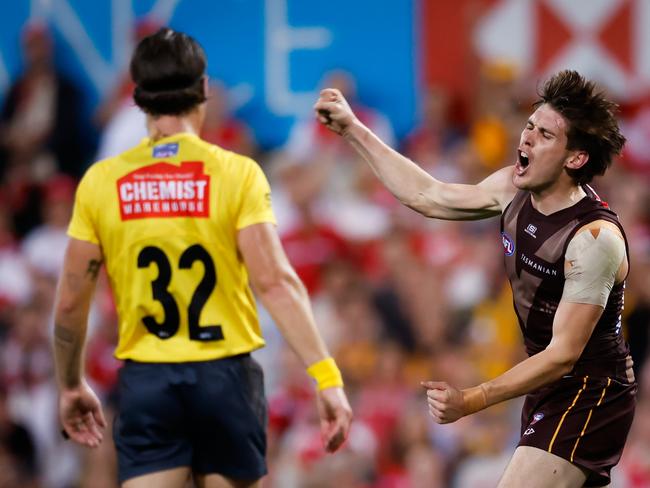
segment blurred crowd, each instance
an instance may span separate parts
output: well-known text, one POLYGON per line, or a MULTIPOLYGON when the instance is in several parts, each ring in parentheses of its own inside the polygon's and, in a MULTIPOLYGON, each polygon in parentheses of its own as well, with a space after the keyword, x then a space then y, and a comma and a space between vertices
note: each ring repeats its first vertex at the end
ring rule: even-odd
MULTIPOLYGON (((319 125, 310 113, 296 122, 285 146, 261 151, 245 121, 234 118, 226 86, 213 82, 203 139, 256 158, 271 181, 274 205, 285 250, 311 295, 317 323, 344 376, 355 418, 348 442, 340 452, 328 456, 322 451, 312 383, 263 310, 259 311, 268 346, 254 354, 265 368, 269 414, 268 487, 413 488, 417 487, 494 487, 519 438, 520 400, 503 403, 449 425, 436 425, 429 417, 420 380, 443 380, 459 387, 473 386, 497 375, 525 357, 510 292, 502 267, 498 219, 478 222, 431 221, 398 204, 345 142, 319 125)), ((51 348, 52 302, 66 242, 66 231, 78 179, 93 161, 126 149, 145 135, 144 116, 129 99, 133 85, 126 74, 116 77, 115 87, 87 121, 78 88, 56 70, 52 37, 45 24, 29 24, 21 34, 25 68, 2 98, 0 121, 0 487, 115 487, 115 458, 109 434, 98 450, 83 450, 62 439, 57 419, 57 401, 51 348)), ((473 100, 462 102, 440 87, 429 86, 422 90, 418 125, 406 136, 397 139, 386 116, 359 101, 353 76, 343 71, 328 72, 321 85, 341 88, 364 123, 435 177, 450 182, 476 182, 511 161, 534 98, 535 81, 521 77, 515 66, 494 62, 478 67, 473 100)), ((593 182, 596 190, 620 216, 630 243, 631 270, 626 291, 624 331, 631 345, 640 389, 636 419, 622 460, 613 477, 613 487, 650 487, 650 362, 646 363, 650 308, 650 102, 622 106, 621 119, 629 147, 604 178, 593 182)), ((102 399, 109 419, 114 415, 116 374, 121 364, 112 355, 117 332, 115 311, 107 278, 101 275, 90 318, 86 369, 87 377, 102 399)), ((135 36, 146 35, 154 27, 142 22, 135 36)))

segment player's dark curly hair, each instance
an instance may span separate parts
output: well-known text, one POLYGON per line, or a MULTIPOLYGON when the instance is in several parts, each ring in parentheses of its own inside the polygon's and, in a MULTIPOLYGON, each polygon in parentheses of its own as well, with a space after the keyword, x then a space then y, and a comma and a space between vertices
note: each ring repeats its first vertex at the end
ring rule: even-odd
POLYGON ((205 53, 196 40, 186 34, 162 27, 158 32, 143 39, 137 46, 131 60, 130 67, 131 76, 136 85, 133 96, 136 104, 146 113, 154 116, 167 115, 181 115, 190 111, 206 100, 203 86, 206 63, 205 53))
POLYGON ((568 173, 578 185, 590 182, 595 175, 602 175, 611 164, 614 156, 620 154, 626 140, 621 133, 615 116, 618 106, 614 102, 607 100, 602 92, 597 91, 594 83, 587 80, 575 71, 565 70, 556 74, 546 82, 538 93, 539 99, 534 103, 535 107, 546 103, 563 116, 568 121, 567 140, 567 150, 583 150, 589 154, 588 162, 579 169, 567 169, 568 173))

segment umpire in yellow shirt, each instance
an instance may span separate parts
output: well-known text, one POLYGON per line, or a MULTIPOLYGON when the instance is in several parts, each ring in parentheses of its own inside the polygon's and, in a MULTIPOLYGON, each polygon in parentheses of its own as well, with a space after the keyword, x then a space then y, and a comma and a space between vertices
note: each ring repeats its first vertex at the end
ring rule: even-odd
POLYGON ((80 181, 69 231, 70 238, 56 300, 54 337, 61 423, 69 438, 85 446, 96 447, 101 441, 105 422, 99 401, 85 381, 82 369, 88 310, 100 265, 105 264, 119 313, 119 339, 115 355, 126 362, 119 375, 119 410, 114 430, 121 484, 126 487, 183 487, 191 473, 199 487, 255 487, 266 472, 266 407, 261 369, 249 354, 264 345, 249 280, 287 341, 316 381, 324 449, 334 452, 346 438, 352 416, 339 371, 317 331, 306 291, 286 258, 276 232, 268 182, 259 166, 252 160, 202 141, 198 135, 204 117, 207 86, 205 55, 200 45, 188 35, 165 28, 139 42, 131 61, 131 74, 136 84, 134 101, 147 115, 148 137, 131 150, 94 164, 80 181))

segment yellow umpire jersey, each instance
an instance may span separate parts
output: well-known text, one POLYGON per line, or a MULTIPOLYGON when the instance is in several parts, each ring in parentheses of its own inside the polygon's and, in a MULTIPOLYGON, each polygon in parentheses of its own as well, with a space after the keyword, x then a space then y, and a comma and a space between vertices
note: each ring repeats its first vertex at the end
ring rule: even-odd
POLYGON ((268 182, 260 168, 254 161, 205 142, 195 135, 182 133, 156 141, 145 139, 136 147, 116 157, 101 161, 91 166, 82 179, 77 190, 73 216, 67 233, 73 238, 97 244, 101 247, 117 306, 119 319, 119 341, 115 354, 118 358, 149 362, 180 362, 209 360, 248 352, 264 345, 258 321, 255 302, 248 284, 248 274, 237 248, 237 231, 251 225, 266 222, 275 223, 268 182))

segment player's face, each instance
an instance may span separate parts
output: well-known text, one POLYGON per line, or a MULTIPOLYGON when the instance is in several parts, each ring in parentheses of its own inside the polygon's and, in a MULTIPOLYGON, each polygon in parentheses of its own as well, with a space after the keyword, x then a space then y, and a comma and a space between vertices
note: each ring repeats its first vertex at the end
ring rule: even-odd
POLYGON ((521 135, 513 177, 513 183, 517 188, 531 191, 535 193, 541 193, 555 185, 563 175, 565 165, 570 159, 573 153, 566 149, 568 124, 564 117, 544 103, 530 117, 521 135))

